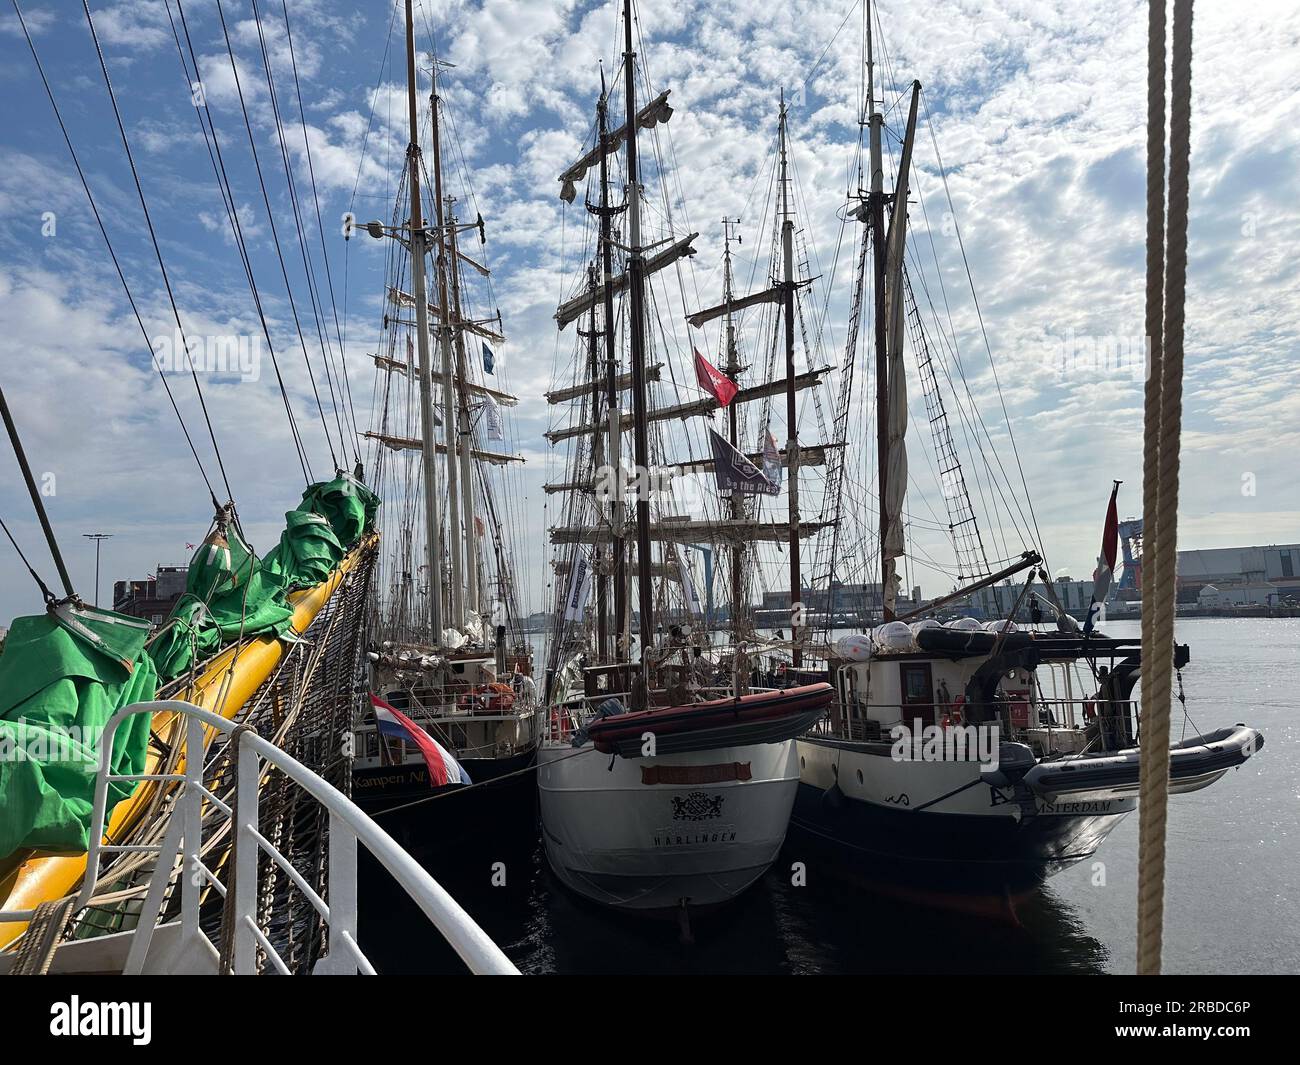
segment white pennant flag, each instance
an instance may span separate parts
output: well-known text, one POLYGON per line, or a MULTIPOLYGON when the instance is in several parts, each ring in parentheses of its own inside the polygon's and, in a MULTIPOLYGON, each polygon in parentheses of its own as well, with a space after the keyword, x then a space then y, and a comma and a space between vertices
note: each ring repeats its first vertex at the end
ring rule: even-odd
POLYGON ((499 406, 491 395, 485 395, 484 412, 487 440, 504 441, 504 422, 499 406))
POLYGON ((591 567, 586 555, 579 551, 575 559, 565 603, 564 621, 581 621, 590 591, 591 579, 591 567))
POLYGON ((685 604, 689 613, 696 616, 703 615, 703 607, 699 594, 693 581, 691 571, 684 552, 679 552, 677 559, 685 604))

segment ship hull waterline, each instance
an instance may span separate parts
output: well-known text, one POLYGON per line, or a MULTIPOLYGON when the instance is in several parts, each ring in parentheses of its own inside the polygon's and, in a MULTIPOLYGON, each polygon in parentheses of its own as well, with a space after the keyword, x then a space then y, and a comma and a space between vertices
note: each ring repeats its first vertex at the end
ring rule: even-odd
POLYGON ((596 751, 590 743, 578 748, 556 743, 544 744, 538 755, 538 790, 544 845, 551 870, 569 889, 603 906, 650 915, 717 907, 741 894, 764 874, 777 857, 785 838, 798 784, 798 762, 793 739, 647 758, 626 758, 596 751))
POLYGON ((808 738, 798 741, 802 778, 794 804, 789 852, 796 857, 818 855, 831 871, 847 875, 877 891, 924 905, 1014 916, 1014 906, 1034 893, 1052 875, 1092 856, 1125 816, 1136 808, 1136 796, 1053 803, 1037 798, 1016 797, 1013 790, 981 780, 978 766, 970 763, 914 763, 848 749, 839 743, 808 738))

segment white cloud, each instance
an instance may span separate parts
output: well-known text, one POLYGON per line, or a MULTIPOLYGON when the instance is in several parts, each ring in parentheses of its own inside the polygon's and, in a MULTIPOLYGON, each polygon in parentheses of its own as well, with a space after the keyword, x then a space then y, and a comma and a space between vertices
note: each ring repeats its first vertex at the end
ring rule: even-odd
MULTIPOLYGON (((1141 501, 1141 381, 1060 368, 1048 343, 1063 336, 1126 337, 1142 331, 1145 8, 1134 0, 909 4, 883 0, 877 71, 893 143, 904 120, 899 99, 913 75, 922 80, 1001 385, 1053 565, 1090 571, 1110 479, 1122 478, 1121 508, 1136 513, 1141 501)), ((1292 265, 1300 221, 1290 190, 1300 158, 1300 97, 1294 75, 1300 13, 1284 4, 1205 5, 1197 12, 1182 536, 1185 546, 1300 538, 1300 482, 1289 459, 1300 443, 1299 283, 1292 265), (1241 473, 1255 473, 1259 495, 1242 496, 1241 473)), ((524 483, 533 501, 552 461, 538 439, 554 414, 539 397, 572 354, 572 330, 557 338, 551 314, 581 274, 583 203, 562 211, 556 178, 589 139, 602 58, 617 102, 620 40, 613 4, 447 0, 416 16, 423 47, 428 24, 453 67, 442 78, 448 182, 462 201, 461 155, 472 174, 474 199, 459 210, 485 214, 495 290, 511 340, 498 354, 521 400, 515 424, 532 458, 524 483)), ((799 181, 798 222, 824 284, 831 278, 856 130, 859 19, 837 4, 794 2, 779 11, 693 0, 642 0, 638 46, 658 88, 671 88, 676 113, 666 131, 640 137, 648 180, 656 175, 656 142, 669 171, 676 232, 699 229, 698 258, 683 268, 688 303, 710 302, 719 292, 720 217, 743 217, 739 283, 763 284, 771 233, 767 214, 777 92, 808 94, 791 115, 792 151, 799 181)), ((96 484, 127 490, 105 465, 119 445, 122 467, 147 474, 160 500, 176 499, 193 480, 159 394, 142 367, 130 380, 138 410, 121 387, 62 363, 59 343, 89 345, 98 363, 140 365, 108 273, 97 288, 67 286, 71 243, 33 249, 23 232, 0 233, 9 272, 0 373, 34 364, 65 410, 103 409, 104 455, 85 460, 96 484), (51 322, 54 306, 65 309, 67 342, 51 322), (133 449, 138 438, 160 457, 153 466, 133 449)), ((319 0, 290 7, 312 158, 329 239, 357 184, 357 216, 389 218, 407 138, 401 33, 378 71, 389 8, 364 13, 319 0)), ((175 95, 174 57, 162 95, 124 83, 133 138, 150 152, 146 180, 181 249, 174 264, 197 328, 250 330, 251 306, 201 146, 175 95), (216 238, 181 240, 181 224, 216 238)), ((971 399, 990 426, 982 450, 955 424, 971 474, 1002 467, 1019 482, 928 128, 923 125, 915 160, 912 278, 958 341, 971 399)), ((322 437, 269 238, 221 30, 210 11, 187 11, 241 208, 260 229, 255 268, 302 426, 321 462, 322 437)), ((295 498, 292 452, 271 374, 258 387, 212 393, 241 494, 269 530, 295 498)), ((58 210, 61 229, 101 255, 57 140, 40 141, 50 158, 10 151, 0 185, 5 216, 38 225, 41 210, 58 210)), ((283 239, 297 257, 256 32, 245 7, 231 26, 244 91, 283 239)), ((361 421, 372 404, 364 354, 377 340, 382 266, 389 244, 363 239, 348 245, 352 383, 361 421)), ((278 5, 260 7, 298 189, 314 232, 301 123, 278 5)), ((917 577, 928 592, 945 582, 923 566, 945 550, 921 525, 944 508, 931 482, 924 405, 912 380, 917 577)), ((165 558, 157 531, 178 521, 165 505, 140 515, 106 491, 58 504, 68 522, 117 513, 143 545, 136 570, 165 558)), ((159 5, 115 5, 95 14, 113 70, 121 53, 152 48, 159 5)), ((842 363, 854 229, 845 234, 828 306, 825 361, 842 363)), ((48 405, 28 392, 40 452, 78 469, 81 444, 55 432, 48 405)), ((678 363, 688 344, 674 275, 661 291, 668 358, 678 363)), ((133 209, 128 175, 91 173, 117 224, 133 209)), ((540 503, 528 508, 529 573, 544 574, 542 517, 540 503)), ((1010 521, 988 518, 988 540, 1018 552, 1010 521)), ((137 246, 128 265, 144 292, 152 260, 137 246)), ((654 196, 645 226, 655 237, 666 231, 664 208, 654 196)), ((763 348, 752 323, 745 338, 761 373, 763 348)), ((872 458, 864 447, 853 474, 865 483, 872 458)), ((195 505, 182 541, 207 519, 195 505)), ((101 118, 102 86, 84 107, 101 118)), ((1006 510, 991 489, 976 504, 1006 510)), ((103 139, 105 172, 118 147, 103 139)), ((308 301, 291 264, 301 313, 308 301)))

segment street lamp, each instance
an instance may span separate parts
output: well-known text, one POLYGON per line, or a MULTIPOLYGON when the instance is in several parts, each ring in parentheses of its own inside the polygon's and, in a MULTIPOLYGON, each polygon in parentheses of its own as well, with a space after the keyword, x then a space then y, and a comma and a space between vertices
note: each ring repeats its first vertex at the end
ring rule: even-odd
POLYGON ((100 579, 100 548, 103 541, 112 537, 112 534, 94 533, 89 534, 82 534, 84 538, 94 541, 95 545, 95 574, 94 597, 94 606, 98 609, 98 595, 100 579))

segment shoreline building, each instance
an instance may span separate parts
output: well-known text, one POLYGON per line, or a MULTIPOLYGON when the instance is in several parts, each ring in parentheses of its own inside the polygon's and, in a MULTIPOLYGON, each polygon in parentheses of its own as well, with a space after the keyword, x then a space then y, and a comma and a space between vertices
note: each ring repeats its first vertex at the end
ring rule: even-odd
POLYGON ((1218 605, 1274 606, 1289 598, 1300 600, 1300 543, 1249 547, 1178 551, 1177 582, 1178 602, 1201 605, 1202 592, 1212 586, 1214 590, 1207 598, 1218 597, 1218 605), (1273 595, 1267 602, 1261 596, 1273 595))
POLYGON ((156 625, 161 624, 170 614, 180 597, 186 592, 188 564, 160 564, 154 573, 144 580, 117 580, 113 587, 113 609, 117 612, 149 621, 156 625))

